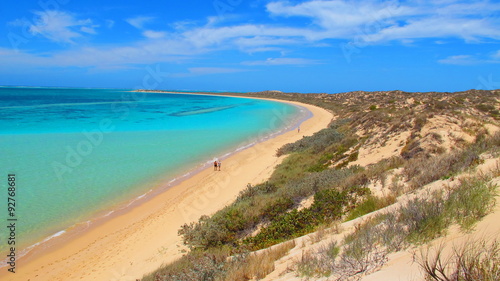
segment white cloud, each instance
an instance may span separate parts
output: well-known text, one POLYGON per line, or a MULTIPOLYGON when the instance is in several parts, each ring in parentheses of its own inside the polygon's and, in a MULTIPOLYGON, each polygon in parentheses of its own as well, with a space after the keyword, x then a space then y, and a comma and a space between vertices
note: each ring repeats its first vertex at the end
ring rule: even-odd
MULTIPOLYGON (((367 44, 380 44, 393 41, 403 44, 418 45, 419 39, 430 38, 434 42, 453 42, 447 38, 461 38, 469 42, 479 42, 486 39, 500 40, 500 19, 494 15, 500 12, 500 3, 493 3, 489 1, 469 2, 460 0, 410 1, 405 2, 373 0, 311 0, 297 4, 279 0, 267 4, 268 15, 273 18, 272 23, 266 21, 251 23, 232 24, 212 18, 208 18, 205 25, 192 21, 176 22, 170 26, 171 31, 149 29, 148 24, 157 19, 152 17, 142 16, 126 19, 128 23, 141 31, 144 36, 129 44, 102 47, 74 48, 70 50, 45 53, 38 55, 21 51, 14 57, 25 63, 63 67, 68 66, 106 68, 124 67, 176 60, 183 60, 216 51, 227 50, 238 50, 249 53, 262 52, 279 52, 290 50, 290 46, 315 48, 335 45, 335 41, 328 41, 324 39, 338 39, 367 44), (311 23, 295 23, 291 21, 281 24, 275 24, 282 17, 300 17, 311 23)), ((71 14, 58 11, 36 12, 39 20, 29 28, 34 33, 42 35, 54 41, 73 43, 76 39, 89 34, 95 34, 98 27, 90 19, 82 20, 71 14)), ((305 65, 321 61, 283 57, 243 62, 247 65, 305 65)), ((500 60, 500 51, 486 58, 478 59, 473 57, 457 56, 441 59, 440 63, 467 64, 500 60)), ((189 76, 211 71, 216 72, 218 68, 190 69, 189 76)), ((103 26, 110 28, 114 26, 114 21, 103 21, 103 26)), ((21 19, 10 23, 17 26, 27 25, 21 19)), ((12 60, 0 53, 0 63, 12 60)))
POLYGON ((142 16, 137 16, 137 17, 126 19, 127 22, 131 25, 138 29, 143 29, 146 24, 154 20, 155 19, 154 17, 142 16))
POLYGON ((163 39, 150 39, 125 46, 103 47, 99 48, 95 47, 73 48, 68 50, 49 53, 38 54, 20 50, 4 49, 0 49, 0 65, 7 65, 18 66, 28 68, 65 67, 73 67, 103 69, 127 69, 133 66, 152 64, 164 62, 181 62, 193 56, 201 54, 203 50, 195 49, 189 44, 177 38, 171 39, 163 39))
POLYGON ((428 38, 444 38, 448 37, 461 38, 467 41, 476 41, 482 38, 500 39, 500 20, 495 16, 500 10, 500 3, 493 3, 489 1, 479 1, 472 3, 468 1, 455 0, 443 1, 426 1, 408 2, 361 0, 354 1, 340 0, 325 1, 313 0, 294 5, 286 1, 279 1, 268 3, 267 8, 272 16, 301 17, 309 18, 316 27, 324 32, 320 34, 325 39, 355 39, 371 43, 384 42, 394 40, 428 38))
POLYGON ((361 25, 377 21, 381 24, 387 19, 390 19, 397 15, 401 15, 407 13, 403 8, 394 5, 390 2, 362 1, 322 1, 315 0, 304 2, 296 5, 292 5, 288 2, 281 1, 268 3, 267 8, 272 15, 292 17, 297 16, 309 17, 319 26, 326 29, 342 29, 337 32, 345 33, 349 32, 360 27, 361 25))
POLYGON ((183 21, 178 21, 170 24, 173 28, 179 31, 185 31, 196 26, 196 22, 195 21, 185 20, 183 21))
POLYGON ((80 31, 88 34, 96 34, 95 28, 99 27, 99 25, 92 25, 90 26, 82 26, 80 29, 80 31))
POLYGON ((111 20, 107 19, 109 20, 105 20, 106 27, 109 29, 113 28, 115 23, 115 21, 111 20))
POLYGON ((199 76, 216 74, 220 74, 235 73, 247 71, 246 69, 233 68, 213 67, 194 67, 192 68, 188 68, 188 73, 176 73, 169 75, 172 77, 188 77, 199 76))
POLYGON ((33 34, 39 34, 55 42, 74 43, 74 39, 82 37, 82 33, 92 34, 96 33, 95 29, 99 25, 93 25, 91 19, 79 20, 73 15, 62 11, 50 10, 46 11, 35 11, 34 13, 37 17, 34 24, 29 26, 29 31, 33 34))
POLYGON ((321 63, 319 62, 320 61, 301 58, 268 58, 268 59, 261 61, 246 61, 241 64, 254 66, 257 65, 308 65, 321 63))
POLYGON ((165 32, 149 30, 145 30, 143 33, 143 34, 146 38, 155 39, 163 38, 165 37, 167 33, 165 32))
POLYGON ((230 68, 212 67, 197 67, 195 68, 189 68, 189 70, 191 73, 198 74, 212 74, 227 73, 231 73, 245 71, 241 69, 230 68))
POLYGON ((476 59, 469 55, 454 55, 456 56, 451 56, 444 59, 437 61, 440 63, 444 64, 463 65, 467 65, 476 64, 478 61, 476 59))
POLYGON ((499 50, 495 52, 492 56, 493 59, 497 59, 500 60, 500 50, 499 50))
POLYGON ((499 52, 488 57, 476 55, 477 56, 469 55, 460 55, 450 56, 444 59, 439 60, 438 62, 443 64, 462 65, 466 65, 489 64, 496 64, 500 63, 500 50, 499 52))

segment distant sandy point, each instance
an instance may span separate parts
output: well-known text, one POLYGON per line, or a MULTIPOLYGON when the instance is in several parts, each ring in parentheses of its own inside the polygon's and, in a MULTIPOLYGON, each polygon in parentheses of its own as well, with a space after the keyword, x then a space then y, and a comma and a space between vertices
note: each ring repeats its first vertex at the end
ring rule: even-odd
POLYGON ((246 188, 248 183, 255 184, 262 182, 270 176, 275 166, 281 162, 283 157, 275 157, 276 150, 285 144, 293 142, 327 127, 333 116, 330 112, 316 106, 295 102, 270 99, 265 99, 302 106, 312 113, 312 117, 300 123, 300 132, 292 130, 256 144, 224 159, 221 172, 214 172, 210 166, 142 204, 128 209, 106 220, 96 224, 65 241, 41 251, 29 258, 18 260, 15 274, 7 272, 7 267, 1 268, 0 280, 65 280, 135 280, 165 264, 173 261, 182 256, 186 250, 177 232, 181 225, 195 221, 202 215, 210 215, 234 201, 240 191, 246 188))

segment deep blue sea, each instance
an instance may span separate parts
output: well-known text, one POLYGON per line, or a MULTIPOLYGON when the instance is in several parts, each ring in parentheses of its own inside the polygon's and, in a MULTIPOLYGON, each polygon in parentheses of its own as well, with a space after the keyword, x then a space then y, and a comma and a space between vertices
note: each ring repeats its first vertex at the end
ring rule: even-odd
POLYGON ((277 102, 252 99, 190 94, 138 93, 127 90, 0 87, 0 218, 2 225, 0 240, 0 252, 4 253, 8 246, 7 239, 8 233, 4 225, 8 218, 16 218, 16 246, 26 247, 60 234, 73 225, 88 221, 94 216, 105 214, 117 206, 125 205, 149 192, 154 188, 166 188, 169 182, 193 170, 271 135, 291 129, 309 113, 305 109, 277 102), (14 199, 16 204, 13 217, 8 210, 8 174, 15 174, 16 193, 14 199))

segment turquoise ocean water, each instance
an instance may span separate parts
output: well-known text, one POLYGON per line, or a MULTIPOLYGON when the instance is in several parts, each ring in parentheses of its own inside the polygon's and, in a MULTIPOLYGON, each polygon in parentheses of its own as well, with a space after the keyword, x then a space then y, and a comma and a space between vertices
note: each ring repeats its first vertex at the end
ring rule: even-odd
MULTIPOLYGON (((277 102, 250 99, 200 95, 153 93, 136 93, 125 90, 92 89, 32 88, 10 88, 2 87, 0 92, 0 217, 4 225, 9 217, 7 202, 8 198, 8 174, 15 174, 16 181, 15 208, 17 247, 26 247, 60 234, 73 225, 88 221, 94 216, 109 213, 113 208, 127 204, 156 188, 167 188, 169 182, 193 170, 269 136, 292 128, 308 116, 305 109, 277 102)), ((6 227, 2 227, 0 241, 0 252, 4 253, 8 247, 6 227)))

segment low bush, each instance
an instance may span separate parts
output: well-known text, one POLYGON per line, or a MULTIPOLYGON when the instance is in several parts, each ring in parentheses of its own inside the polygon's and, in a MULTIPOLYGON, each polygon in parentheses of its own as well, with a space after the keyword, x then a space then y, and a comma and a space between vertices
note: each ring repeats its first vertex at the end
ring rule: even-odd
MULTIPOLYGON (((408 202, 395 211, 390 213, 377 215, 357 226, 354 232, 345 237, 340 247, 340 254, 330 257, 326 254, 327 249, 323 248, 317 254, 306 253, 298 264, 298 275, 310 277, 332 276, 338 280, 345 280, 356 275, 369 273, 377 269, 386 262, 388 253, 401 250, 412 244, 420 244, 431 240, 445 233, 447 227, 454 223, 459 223, 465 230, 486 214, 491 211, 496 193, 496 186, 489 184, 487 178, 469 178, 463 180, 458 186, 450 190, 449 194, 438 192, 431 194, 425 198, 416 198, 408 202), (484 203, 484 207, 479 204, 480 200, 484 203), (471 198, 471 202, 467 202, 466 198, 471 198)), ((456 276, 456 272, 466 273, 461 269, 450 272, 449 265, 434 258, 429 261, 428 255, 421 259, 421 265, 433 278, 444 272, 450 277, 456 276), (440 271, 443 264, 444 271, 440 271)), ((498 265, 500 250, 496 241, 492 251, 484 255, 479 250, 470 255, 474 259, 464 269, 470 268, 488 256, 497 262, 486 262, 484 267, 489 272, 500 269, 498 265), (490 253, 496 253, 495 257, 490 253)), ((429 279, 434 280, 498 280, 496 279, 483 279, 474 274, 474 279, 429 279)), ((467 251, 462 251, 457 257, 464 257, 467 251)))
POLYGON ((399 215, 398 219, 398 223, 404 225, 407 230, 407 238, 410 243, 418 244, 427 242, 444 234, 445 231, 452 221, 445 211, 445 206, 444 199, 441 193, 436 192, 425 199, 416 198, 410 201, 398 210, 399 215))
POLYGON ((301 152, 307 150, 309 150, 314 153, 318 153, 326 149, 326 148, 334 143, 339 142, 344 138, 344 134, 339 133, 336 129, 330 127, 317 132, 311 136, 307 136, 293 143, 287 144, 282 147, 278 149, 276 155, 279 156, 295 152, 301 152))
POLYGON ((272 220, 276 218, 278 216, 283 214, 292 207, 294 206, 294 201, 288 197, 278 197, 275 201, 267 205, 263 210, 262 218, 269 219, 267 220, 272 220))
POLYGON ((372 195, 368 195, 365 199, 352 210, 346 220, 347 221, 360 217, 364 215, 375 211, 390 205, 396 201, 394 196, 389 196, 380 198, 372 195))
POLYGON ((377 223, 373 220, 368 223, 361 225, 351 234, 346 236, 343 241, 341 248, 336 242, 332 242, 328 247, 321 248, 317 254, 305 253, 297 265, 298 275, 306 277, 319 277, 328 276, 332 277, 336 280, 350 280, 350 278, 367 274, 376 270, 387 262, 387 251, 379 246, 379 238, 374 232, 377 223))
POLYGON ((467 230, 472 228, 476 222, 489 213, 493 208, 495 204, 495 196, 497 195, 496 186, 479 178, 471 178, 462 180, 459 186, 451 191, 446 202, 446 210, 451 213, 450 216, 455 217, 456 222, 464 229, 467 230))
POLYGON ((208 251, 193 251, 174 262, 159 269, 155 272, 146 276, 141 280, 146 281, 168 281, 172 280, 181 281, 201 280, 210 281, 220 280, 218 279, 226 273, 224 268, 227 262, 227 259, 230 255, 230 251, 226 248, 221 249, 212 249, 208 251))
POLYGON ((184 224, 178 232, 183 238, 183 243, 192 249, 207 249, 227 245, 237 245, 238 233, 255 225, 257 218, 244 213, 243 209, 238 207, 238 205, 231 205, 218 212, 212 217, 202 216, 197 223, 193 222, 189 224, 184 224))
POLYGON ((361 274, 368 274, 378 269, 387 262, 387 250, 380 246, 380 235, 376 235, 380 230, 380 227, 377 220, 373 220, 368 223, 359 226, 355 231, 355 232, 345 237, 344 239, 342 251, 339 257, 338 267, 342 269, 343 275, 349 277, 361 274))
POLYGON ((340 191, 333 189, 325 189, 317 192, 314 196, 314 203, 310 208, 312 212, 316 215, 319 221, 324 221, 331 222, 340 219, 344 213, 344 210, 350 199, 346 191, 340 191))
POLYGON ((232 281, 237 281, 258 280, 263 278, 274 270, 274 262, 287 254, 290 250, 296 246, 295 242, 291 241, 272 248, 259 253, 255 253, 248 255, 243 259, 233 259, 233 261, 227 264, 224 277, 219 280, 232 281))
POLYGON ((281 187, 290 182, 295 180, 299 180, 304 177, 311 173, 309 170, 318 163, 318 159, 322 156, 313 154, 306 152, 301 153, 294 153, 290 155, 279 164, 268 181, 281 187))
POLYGON ((256 236, 247 238, 244 241, 245 244, 249 245, 252 250, 262 249, 278 243, 284 241, 312 232, 319 223, 320 221, 317 216, 309 209, 304 209, 300 211, 295 209, 290 212, 281 215, 271 222, 271 224, 261 230, 256 236))
POLYGON ((432 158, 418 158, 412 159, 405 164, 403 174, 410 183, 410 187, 414 189, 419 188, 429 183, 461 172, 482 162, 479 156, 480 152, 475 145, 464 150, 452 152, 436 156, 432 158))
POLYGON ((254 197, 258 195, 271 193, 276 191, 278 187, 274 184, 267 181, 267 182, 263 183, 253 186, 249 184, 248 183, 247 188, 240 192, 238 196, 236 202, 241 201, 254 197))
POLYGON ((279 196, 289 196, 295 200, 299 201, 304 198, 314 195, 318 191, 326 189, 335 188, 339 187, 343 189, 346 181, 357 174, 362 169, 357 166, 339 170, 333 169, 329 169, 316 173, 311 173, 301 179, 291 181, 282 189, 278 191, 279 196))
POLYGON ((494 110, 495 110, 495 106, 491 104, 486 104, 482 103, 484 104, 480 104, 476 106, 477 109, 484 112, 488 112, 494 110))

